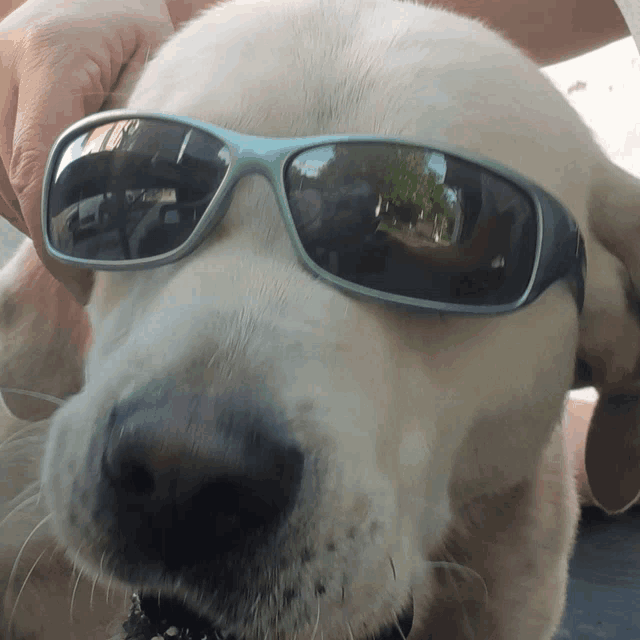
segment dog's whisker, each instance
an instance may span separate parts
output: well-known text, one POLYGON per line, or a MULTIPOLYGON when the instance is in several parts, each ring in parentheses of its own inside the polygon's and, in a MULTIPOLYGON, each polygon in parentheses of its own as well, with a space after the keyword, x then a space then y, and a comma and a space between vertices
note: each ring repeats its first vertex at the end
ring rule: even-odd
MULTIPOLYGON (((35 494, 23 500, 6 514, 0 522, 0 528, 11 519, 11 517, 29 507, 32 503, 37 502, 38 494, 35 494)), ((31 488, 31 484, 29 488, 28 486, 18 497, 18 499, 26 492, 31 488)))
MULTIPOLYGON (((7 583, 7 594, 11 593, 12 586, 15 579, 19 564, 23 554, 29 542, 36 534, 40 528, 49 522, 51 515, 47 515, 36 525, 33 528, 22 544, 14 560, 10 574, 7 583)), ((11 619, 10 621, 9 628, 11 628, 11 619)))
POLYGON ((56 544, 53 548, 49 558, 49 563, 53 562, 53 558, 56 553, 64 553, 59 544, 56 544))
POLYGON ((96 574, 92 582, 92 586, 90 596, 89 610, 92 611, 93 609, 93 602, 95 587, 100 574, 96 573, 96 574))
POLYGON ((23 442, 23 438, 30 437, 34 440, 25 441, 29 443, 41 440, 42 434, 38 436, 27 436, 27 434, 33 431, 38 432, 42 432, 43 428, 39 422, 26 424, 4 439, 0 443, 0 450, 4 449, 7 446, 14 443, 19 443, 23 442))
POLYGON ((43 400, 47 401, 59 407, 64 404, 64 400, 48 394, 44 393, 27 390, 8 387, 0 387, 0 392, 7 393, 14 393, 20 395, 24 395, 43 400))
POLYGON ((255 620, 256 619, 258 606, 261 600, 261 595, 262 594, 258 593, 253 603, 250 611, 253 615, 255 620))
POLYGON ((396 569, 395 568, 392 557, 390 556, 389 555, 389 560, 391 567, 394 581, 398 580, 397 579, 396 569))
POLYGON ((219 352, 217 350, 211 357, 208 363, 206 368, 209 369, 214 364, 216 357, 217 356, 219 352))
POLYGON ((355 640, 354 635, 350 624, 347 620, 346 624, 350 639, 351 640, 355 640))
MULTIPOLYGON (((32 565, 25 578, 16 596, 9 619, 8 627, 10 634, 12 629, 13 624, 13 620, 21 597, 32 574, 40 560, 47 550, 47 548, 44 548, 32 565)), ((5 599, 9 597, 9 591, 5 599)))
POLYGON ((37 481, 38 487, 38 489, 36 503, 36 507, 37 509, 40 505, 40 500, 42 496, 42 484, 40 480, 38 483, 37 481))
POLYGON ((429 566, 435 568, 454 569, 458 569, 462 571, 471 573, 478 577, 483 585, 484 593, 484 603, 485 607, 488 603, 489 596, 486 582, 482 576, 478 572, 471 568, 452 561, 429 561, 429 566))
POLYGON ((42 440, 41 436, 31 436, 18 433, 20 434, 14 434, 0 443, 0 450, 4 450, 6 452, 21 447, 27 448, 36 445, 40 444, 42 440))
POLYGON ((73 561, 73 565, 74 571, 76 570, 77 562, 78 562, 78 558, 82 548, 82 543, 81 543, 76 551, 73 561))
MULTIPOLYGON (((81 574, 82 572, 81 568, 78 563, 78 558, 82 548, 82 543, 81 543, 76 551, 76 552, 72 561, 72 574, 70 578, 71 580, 77 571, 81 574)), ((76 581, 76 585, 77 587, 77 583, 76 581)), ((74 587, 74 591, 75 593, 75 589, 74 587)))
POLYGON ((310 640, 315 640, 315 637, 318 630, 320 618, 320 600, 321 599, 317 598, 318 607, 317 608, 317 616, 312 635, 310 640))
MULTIPOLYGON (((452 561, 430 561, 429 565, 435 568, 442 568, 447 570, 456 569, 477 576, 480 580, 484 590, 484 599, 483 606, 486 607, 488 602, 488 590, 486 582, 478 572, 471 568, 452 561)), ((458 597, 458 601, 460 604, 462 617, 466 632, 469 638, 475 638, 476 636, 474 629, 466 609, 460 596, 460 592, 456 582, 452 579, 451 581, 452 587, 458 597)))
POLYGON ((78 576, 75 583, 71 598, 69 612, 69 621, 73 624, 73 609, 75 601, 76 592, 83 572, 81 567, 78 572, 78 576))
POLYGON ((18 504, 7 513, 0 522, 0 529, 5 524, 17 513, 24 510, 30 506, 31 506, 34 501, 37 501, 38 495, 37 493, 26 498, 22 499, 23 495, 28 493, 33 490, 33 483, 27 487, 14 499, 18 501, 18 504))
POLYGON ((109 600, 110 590, 112 582, 113 576, 113 571, 110 571, 109 581, 108 581, 106 593, 106 598, 107 604, 109 604, 109 600))
POLYGON ((402 640, 407 640, 401 627, 399 621, 397 614, 394 609, 393 614, 394 620, 394 624, 396 628, 400 634, 402 640))

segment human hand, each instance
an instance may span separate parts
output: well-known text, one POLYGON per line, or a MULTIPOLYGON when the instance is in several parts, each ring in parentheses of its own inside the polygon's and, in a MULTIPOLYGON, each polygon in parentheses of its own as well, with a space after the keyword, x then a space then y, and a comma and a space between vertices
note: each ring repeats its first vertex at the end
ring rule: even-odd
POLYGON ((149 55, 173 33, 174 27, 166 0, 58 0, 29 0, 0 23, 0 111, 4 128, 0 133, 0 213, 16 227, 31 237, 38 255, 49 271, 84 305, 88 301, 93 279, 92 272, 60 263, 45 253, 41 225, 41 192, 45 164, 52 143, 64 128, 86 115, 102 109, 121 106, 149 55))

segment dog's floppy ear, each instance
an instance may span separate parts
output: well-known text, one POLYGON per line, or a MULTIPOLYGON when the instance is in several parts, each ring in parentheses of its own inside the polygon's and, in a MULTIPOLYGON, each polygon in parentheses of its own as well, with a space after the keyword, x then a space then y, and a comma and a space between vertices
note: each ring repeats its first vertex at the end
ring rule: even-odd
POLYGON ((609 513, 619 513, 633 505, 640 497, 640 389, 632 393, 622 390, 617 393, 612 391, 600 396, 592 417, 586 444, 585 465, 589 484, 594 500, 609 513))
POLYGON ((67 290, 55 280, 37 256, 31 240, 25 240, 14 256, 0 271, 0 386, 4 389, 0 394, 0 400, 17 418, 34 421, 50 416, 56 408, 56 404, 36 397, 7 391, 13 389, 43 393, 61 399, 79 391, 83 383, 83 359, 92 337, 87 312, 78 305, 67 290))
POLYGON ((587 254, 587 295, 581 326, 579 357, 586 362, 592 374, 592 382, 598 389, 600 396, 592 418, 586 443, 585 462, 589 484, 595 501, 610 514, 623 511, 640 499, 640 181, 610 162, 594 171, 589 209, 589 234, 591 238, 592 255, 587 254))

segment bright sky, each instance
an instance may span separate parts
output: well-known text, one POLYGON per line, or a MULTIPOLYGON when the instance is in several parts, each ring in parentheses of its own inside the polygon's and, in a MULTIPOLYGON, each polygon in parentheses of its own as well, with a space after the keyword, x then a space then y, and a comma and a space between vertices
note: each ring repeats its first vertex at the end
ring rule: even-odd
POLYGON ((631 172, 640 176, 640 56, 633 40, 629 37, 573 60, 545 68, 546 73, 596 133, 602 145, 616 162, 631 172), (566 92, 577 83, 585 83, 587 87, 566 92))

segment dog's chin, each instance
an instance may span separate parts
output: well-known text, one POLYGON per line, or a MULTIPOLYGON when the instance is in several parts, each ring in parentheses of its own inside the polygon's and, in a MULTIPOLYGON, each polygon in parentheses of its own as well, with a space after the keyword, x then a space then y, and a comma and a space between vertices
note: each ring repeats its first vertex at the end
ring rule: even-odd
MULTIPOLYGON (((244 640, 213 626, 209 620, 193 612, 179 601, 154 595, 134 594, 129 617, 123 625, 124 633, 124 640, 244 640)), ((406 640, 412 628, 414 615, 413 603, 411 599, 395 622, 379 630, 373 640, 406 640)))

